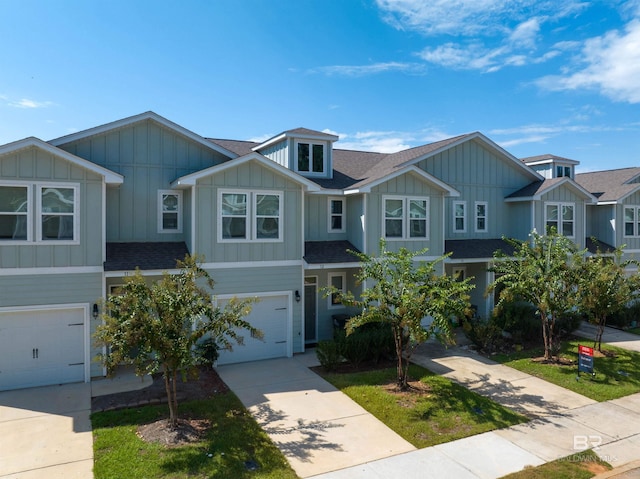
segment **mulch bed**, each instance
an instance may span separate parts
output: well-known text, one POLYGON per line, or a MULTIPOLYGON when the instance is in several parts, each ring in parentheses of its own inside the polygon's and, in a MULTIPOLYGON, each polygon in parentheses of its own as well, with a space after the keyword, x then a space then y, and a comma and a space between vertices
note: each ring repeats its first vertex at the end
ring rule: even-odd
MULTIPOLYGON (((155 374, 151 385, 142 389, 96 397, 92 398, 92 411, 97 412, 152 404, 162 404, 167 402, 164 380, 161 374, 155 374)), ((189 378, 187 382, 179 381, 177 385, 178 402, 209 398, 216 394, 223 393, 229 390, 227 386, 220 378, 215 369, 207 368, 200 368, 198 378, 189 378)))

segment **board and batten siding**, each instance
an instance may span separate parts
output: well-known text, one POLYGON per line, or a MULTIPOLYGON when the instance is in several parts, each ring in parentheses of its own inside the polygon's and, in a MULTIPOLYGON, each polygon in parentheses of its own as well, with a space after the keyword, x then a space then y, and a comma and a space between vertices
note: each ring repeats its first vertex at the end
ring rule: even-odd
MULTIPOLYGON (((628 244, 627 240, 631 238, 623 238, 624 230, 624 220, 620 219, 619 227, 615 225, 616 217, 623 218, 623 209, 619 208, 621 213, 617 214, 618 205, 586 205, 587 214, 586 237, 593 237, 602 242, 612 245, 628 244), (618 232, 620 232, 621 238, 616 237, 618 232)), ((640 242, 638 242, 635 247, 640 246, 640 242)))
POLYGON ((444 245, 442 231, 442 210, 443 192, 429 185, 420 177, 411 173, 407 173, 396 177, 373 188, 367 196, 367 253, 377 255, 379 251, 379 243, 384 231, 383 198, 387 196, 428 198, 429 211, 427 220, 428 240, 417 240, 409 239, 403 240, 387 239, 387 249, 391 251, 398 251, 402 246, 413 251, 429 248, 428 256, 440 256, 444 250, 444 245))
POLYGON ((640 207, 640 193, 637 192, 630 195, 624 199, 623 204, 616 205, 615 208, 616 219, 615 223, 617 227, 616 238, 616 243, 611 243, 617 246, 626 245, 625 250, 636 250, 640 249, 640 237, 632 237, 624 236, 624 208, 633 206, 640 207))
POLYGON ((366 194, 359 194, 357 195, 351 195, 347 196, 346 222, 347 234, 347 240, 351 242, 359 251, 365 251, 365 232, 370 228, 366 225, 365 210, 366 194))
POLYGON ((261 154, 266 157, 278 164, 286 168, 293 169, 290 163, 290 153, 289 153, 292 148, 290 141, 282 141, 272 145, 271 145, 259 151, 261 154))
POLYGON ((536 217, 536 230, 539 232, 546 232, 545 213, 545 203, 572 203, 575 205, 574 210, 574 235, 573 240, 579 248, 584 248, 586 239, 585 218, 585 211, 586 205, 583 199, 568 188, 564 187, 558 187, 542 195, 540 201, 536 203, 536 207, 535 211, 536 217))
POLYGON ((176 234, 158 233, 158 190, 170 190, 170 183, 180 177, 210 167, 229 159, 215 151, 184 137, 152 120, 146 120, 141 122, 87 138, 60 145, 59 147, 75 155, 107 168, 124 176, 124 183, 117 188, 109 188, 107 199, 107 242, 153 241, 184 241, 187 224, 183 200, 183 233, 176 234))
POLYGON ((302 187, 297 183, 262 166, 256 162, 248 162, 198 180, 196 188, 196 210, 194 216, 198 226, 194 248, 196 253, 205 257, 205 262, 240 262, 301 260, 303 255, 302 246, 302 225, 301 225, 303 197, 302 187), (277 191, 283 193, 281 208, 282 241, 218 242, 219 190, 234 190, 234 188, 245 191, 277 191))
MULTIPOLYGON (((532 215, 532 201, 517 202, 506 203, 506 220, 505 229, 503 234, 509 238, 513 238, 521 240, 526 240, 534 227, 532 215)), ((490 238, 501 237, 502 235, 487 236, 490 238)), ((490 206, 489 216, 496 213, 492 212, 490 206)), ((536 205, 537 209, 541 206, 536 205)))
POLYGON ((305 241, 314 241, 343 240, 347 240, 347 215, 348 205, 350 198, 343 196, 307 195, 305 199, 305 241), (330 199, 340 199, 344 201, 346 207, 343 212, 344 228, 344 232, 329 232, 329 217, 330 199))
MULTIPOLYGON (((91 305, 99 301, 102 296, 102 275, 98 273, 65 273, 67 274, 7 275, 0 275, 0 307, 5 308, 38 306, 43 305, 88 304, 91 312, 91 305)), ((92 376, 102 376, 102 364, 92 360, 90 368, 92 376)), ((90 358, 92 359, 101 352, 101 348, 96 348, 91 340, 90 349, 90 358)), ((91 337, 100 321, 91 318, 89 324, 91 325, 89 333, 91 337)))
POLYGON ((103 261, 102 254, 102 193, 103 177, 66 160, 35 147, 29 147, 0 157, 0 180, 17 181, 31 185, 31 218, 32 235, 34 240, 36 233, 37 211, 35 201, 37 201, 35 186, 42 183, 48 183, 62 186, 66 184, 79 187, 78 210, 78 234, 79 244, 57 244, 53 241, 39 243, 32 241, 21 244, 0 244, 0 268, 16 268, 101 266, 103 261))
POLYGON ((526 174, 526 170, 514 164, 512 159, 500 156, 475 141, 469 141, 446 150, 418 163, 418 166, 460 192, 460 197, 446 198, 445 224, 446 228, 445 235, 447 239, 469 239, 473 238, 484 239, 501 237, 510 227, 509 206, 503 201, 506 197, 534 181, 534 177, 526 174), (464 233, 453 231, 453 204, 457 201, 466 201, 467 215, 467 227, 464 233), (486 201, 488 206, 487 217, 488 232, 475 232, 474 223, 474 208, 477 201, 486 201))
MULTIPOLYGON (((219 267, 211 268, 205 264, 204 266, 215 282, 214 296, 223 295, 247 295, 285 291, 292 291, 292 297, 297 289, 302 295, 303 276, 302 268, 298 266, 245 267, 238 265, 228 268, 219 267)), ((294 301, 292 306, 293 328, 293 353, 303 351, 303 303, 294 301)))

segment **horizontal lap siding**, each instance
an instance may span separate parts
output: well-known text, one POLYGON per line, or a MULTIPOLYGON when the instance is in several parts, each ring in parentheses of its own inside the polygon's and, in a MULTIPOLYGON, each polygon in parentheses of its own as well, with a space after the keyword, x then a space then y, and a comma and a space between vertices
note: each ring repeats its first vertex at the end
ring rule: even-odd
POLYGON ((32 235, 35 240, 37 219, 35 201, 37 201, 35 183, 45 182, 59 184, 79 185, 79 245, 57 245, 53 242, 43 243, 30 242, 18 245, 4 245, 0 242, 0 268, 66 267, 71 266, 102 266, 102 220, 102 177, 85 169, 37 148, 31 147, 0 158, 0 180, 14 180, 31 184, 32 235))
MULTIPOLYGON (((0 307, 24 307, 28 306, 78 304, 86 303, 90 305, 99 301, 102 296, 102 277, 100 273, 83 273, 79 274, 22 275, 0 276, 0 307)), ((102 365, 92 359, 101 352, 101 348, 95 348, 92 338, 90 356, 92 360, 91 367, 91 376, 102 376, 102 365)), ((99 321, 90 319, 91 328, 90 332, 91 338, 99 321)))

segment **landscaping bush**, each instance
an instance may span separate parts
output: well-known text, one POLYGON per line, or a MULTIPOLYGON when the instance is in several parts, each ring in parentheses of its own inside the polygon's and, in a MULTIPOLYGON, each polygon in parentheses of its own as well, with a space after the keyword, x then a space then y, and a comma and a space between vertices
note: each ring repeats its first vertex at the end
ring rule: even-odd
POLYGON ((536 313, 536 308, 532 304, 522 301, 515 301, 513 302, 504 304, 501 308, 495 310, 492 320, 497 327, 504 331, 508 332, 514 343, 519 344, 532 341, 538 341, 541 337, 541 329, 540 320, 536 313))
POLYGON ((637 325, 640 320, 640 302, 633 302, 617 313, 610 316, 607 320, 607 325, 619 328, 628 328, 632 326, 633 321, 635 321, 637 325))
POLYGON ((340 348, 340 342, 333 340, 322 340, 317 344, 316 353, 318 359, 322 367, 329 371, 334 371, 343 360, 340 348))
POLYGON ((501 348, 505 345, 505 339, 501 328, 491 319, 486 319, 474 317, 472 318, 465 318, 463 322, 463 329, 468 339, 481 351, 488 353, 494 352, 501 348))

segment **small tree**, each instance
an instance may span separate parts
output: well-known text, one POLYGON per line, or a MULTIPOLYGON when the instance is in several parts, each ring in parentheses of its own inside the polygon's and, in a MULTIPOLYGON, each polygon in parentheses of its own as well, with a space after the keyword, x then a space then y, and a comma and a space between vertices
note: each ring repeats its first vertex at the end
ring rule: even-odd
POLYGON ((499 251, 494 254, 495 264, 489 269, 496 274, 496 279, 489 287, 489 291, 500 290, 500 295, 496 307, 500 308, 505 304, 514 300, 524 300, 534 305, 540 318, 542 328, 544 348, 544 359, 548 361, 552 360, 555 347, 556 319, 578 307, 577 285, 581 254, 573 242, 564 236, 557 233, 554 228, 551 228, 546 236, 539 235, 535 230, 531 233, 531 242, 504 239, 516 248, 512 258, 499 251))
POLYGON ((594 348, 601 352, 601 342, 608 317, 624 309, 640 286, 639 274, 627 275, 626 267, 632 264, 637 266, 637 262, 628 261, 621 262, 622 248, 618 248, 611 255, 604 255, 599 252, 594 256, 584 256, 579 277, 580 310, 588 319, 592 323, 596 325, 596 334, 594 340, 594 348))
POLYGON ((364 253, 349 251, 360 259, 361 267, 356 279, 361 283, 367 282, 366 287, 358 300, 351 292, 342 294, 334 289, 329 289, 329 293, 336 294, 341 303, 359 308, 362 312, 349 320, 346 329, 350 335, 355 329, 369 323, 384 323, 389 325, 393 333, 397 363, 397 384, 400 389, 407 389, 408 361, 415 346, 425 341, 434 334, 442 343, 452 343, 451 318, 464 316, 470 309, 468 293, 472 288, 469 279, 461 281, 438 273, 437 266, 445 257, 430 261, 416 262, 415 257, 425 254, 427 249, 415 252, 402 248, 397 252, 387 251, 385 240, 380 240, 380 257, 370 256, 364 253), (429 315, 432 319, 431 325, 425 329, 422 325, 422 320, 429 315))
POLYGON ((164 379, 170 413, 169 424, 174 428, 177 424, 177 402, 176 385, 179 372, 183 378, 205 359, 196 353, 199 342, 208 337, 215 341, 219 347, 230 349, 234 343, 242 344, 242 338, 239 334, 239 329, 248 329, 253 336, 261 337, 262 333, 242 319, 250 312, 253 299, 241 301, 233 299, 222 309, 214 306, 210 292, 214 286, 214 281, 207 272, 198 265, 196 259, 187 256, 184 261, 178 261, 180 272, 172 275, 164 273, 160 281, 149 285, 139 270, 127 279, 119 294, 111 296, 105 302, 102 316, 103 324, 98 327, 95 335, 98 345, 106 346, 108 353, 101 358, 110 376, 120 364, 133 364, 138 375, 148 374, 162 371, 164 379))

